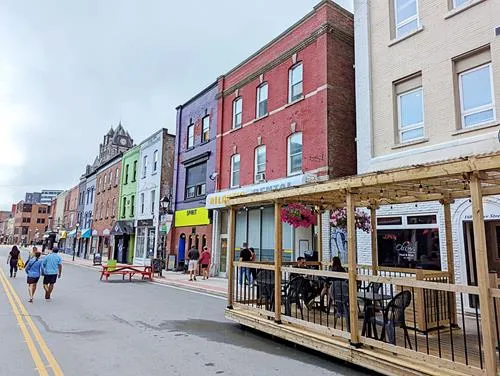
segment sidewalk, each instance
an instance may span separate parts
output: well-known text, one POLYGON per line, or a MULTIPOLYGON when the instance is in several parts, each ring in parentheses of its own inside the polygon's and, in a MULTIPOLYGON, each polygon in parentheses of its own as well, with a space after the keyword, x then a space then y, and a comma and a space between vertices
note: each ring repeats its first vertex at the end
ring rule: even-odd
MULTIPOLYGON (((189 276, 180 272, 167 271, 163 270, 163 277, 154 276, 153 282, 181 288, 189 289, 189 290, 222 296, 227 296, 228 281, 224 278, 212 277, 207 280, 203 280, 201 276, 197 276, 197 281, 189 281, 189 276)), ((93 266, 92 260, 83 259, 76 257, 74 261, 72 261, 72 255, 60 253, 61 256, 65 264, 71 264, 83 267, 92 268, 99 272, 102 266, 93 266)), ((106 259, 102 261, 105 263, 106 259)))

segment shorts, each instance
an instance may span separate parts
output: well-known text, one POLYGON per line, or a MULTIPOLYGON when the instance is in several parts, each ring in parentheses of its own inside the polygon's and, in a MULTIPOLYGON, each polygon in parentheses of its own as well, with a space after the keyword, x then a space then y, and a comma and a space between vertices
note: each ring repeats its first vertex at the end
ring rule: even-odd
POLYGON ((190 271, 196 271, 196 270, 198 266, 198 261, 196 260, 189 260, 188 269, 190 271))
POLYGON ((38 282, 40 277, 27 277, 27 284, 37 284, 38 282))
POLYGON ((43 280, 43 284, 46 285, 51 284, 55 284, 57 280, 57 274, 52 274, 50 275, 45 275, 43 280))
POLYGON ((207 269, 209 265, 207 264, 201 264, 202 269, 207 269))

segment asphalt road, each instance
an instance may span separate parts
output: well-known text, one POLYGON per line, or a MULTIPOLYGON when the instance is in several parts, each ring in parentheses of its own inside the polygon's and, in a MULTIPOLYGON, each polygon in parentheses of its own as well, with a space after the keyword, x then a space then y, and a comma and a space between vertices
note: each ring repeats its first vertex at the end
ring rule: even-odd
POLYGON ((62 278, 57 282, 51 302, 43 300, 43 287, 39 284, 34 303, 27 303, 26 274, 21 270, 15 279, 8 278, 7 254, 10 248, 0 247, 0 326, 0 375, 16 376, 49 375, 118 375, 122 376, 153 375, 236 375, 240 376, 261 375, 314 376, 327 375, 361 375, 366 373, 351 368, 328 357, 299 349, 246 330, 224 318, 225 303, 223 299, 141 281, 127 282, 120 281, 100 282, 97 271, 64 263, 62 278), (35 359, 38 352, 40 358, 38 364, 35 359), (19 310, 17 318, 13 310, 19 310), (9 288, 9 282, 15 293, 9 288), (20 298, 16 304, 16 295, 20 298), (58 364, 62 372, 57 371, 58 364))

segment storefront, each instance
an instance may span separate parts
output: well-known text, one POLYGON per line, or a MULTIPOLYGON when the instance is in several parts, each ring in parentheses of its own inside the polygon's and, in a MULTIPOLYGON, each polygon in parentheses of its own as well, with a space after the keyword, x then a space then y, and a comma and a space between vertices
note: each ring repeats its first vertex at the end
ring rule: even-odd
POLYGON ((145 219, 143 220, 137 220, 136 232, 135 249, 133 260, 133 265, 145 265, 149 263, 151 258, 155 257, 155 248, 156 234, 157 230, 154 224, 153 219, 145 219))
POLYGON ((202 207, 176 211, 174 221, 174 229, 173 238, 177 262, 178 267, 183 267, 185 263, 185 258, 188 251, 193 247, 197 249, 201 252, 204 246, 208 246, 212 253, 212 262, 214 259, 214 250, 212 250, 212 227, 209 212, 206 208, 202 207))
POLYGON ((90 242, 92 231, 90 228, 85 228, 80 231, 80 236, 78 240, 78 251, 77 253, 78 257, 88 258, 90 243, 90 242))
POLYGON ((126 263, 131 264, 133 260, 134 256, 135 232, 134 225, 133 221, 117 221, 111 231, 111 235, 113 236, 114 240, 114 245, 115 253, 114 257, 118 263, 126 263))
MULTIPOLYGON (((307 174, 295 176, 240 188, 209 194, 206 200, 206 208, 214 210, 213 219, 214 248, 216 257, 213 261, 216 265, 216 273, 222 276, 226 276, 229 255, 227 246, 228 242, 228 212, 225 207, 229 198, 240 195, 279 190, 301 185, 306 183, 315 176, 307 174)), ((261 206, 241 209, 236 213, 235 253, 233 256, 236 260, 239 256, 239 252, 244 242, 254 249, 257 261, 272 261, 274 257, 274 210, 272 206, 261 206)), ((312 227, 307 229, 301 228, 295 229, 287 224, 283 224, 283 261, 292 261, 297 257, 312 254, 315 247, 314 240, 314 231, 312 227)))

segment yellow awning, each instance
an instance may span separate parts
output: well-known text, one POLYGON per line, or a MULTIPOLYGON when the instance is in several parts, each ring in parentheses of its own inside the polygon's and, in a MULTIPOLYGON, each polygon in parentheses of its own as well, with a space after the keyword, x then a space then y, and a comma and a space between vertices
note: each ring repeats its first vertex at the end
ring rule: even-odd
POLYGON ((202 225, 206 225, 210 223, 208 214, 208 210, 203 207, 199 207, 201 208, 196 208, 184 210, 176 211, 175 214, 175 227, 181 227, 202 225))

